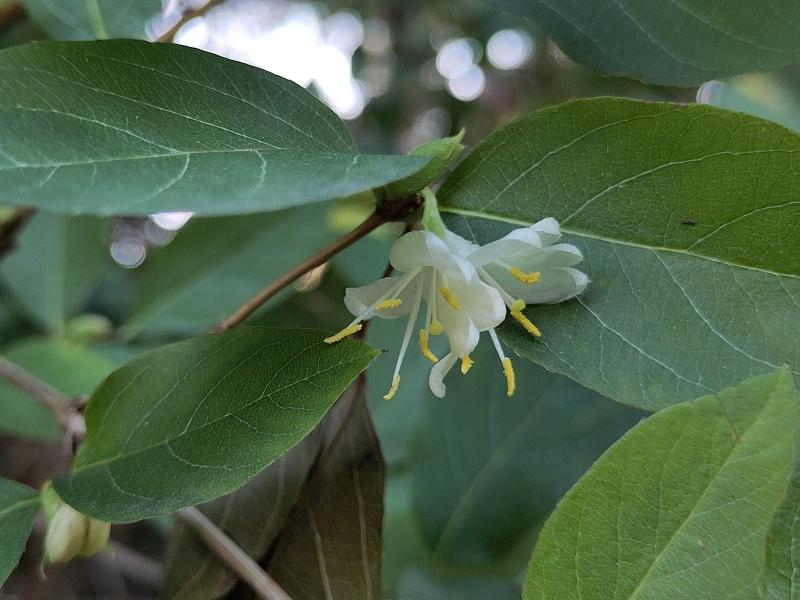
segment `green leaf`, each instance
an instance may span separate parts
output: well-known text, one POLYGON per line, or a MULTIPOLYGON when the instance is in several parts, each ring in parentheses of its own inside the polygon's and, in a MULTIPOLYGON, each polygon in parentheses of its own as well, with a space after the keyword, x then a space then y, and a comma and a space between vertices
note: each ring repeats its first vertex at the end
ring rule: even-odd
POLYGON ((431 159, 424 157, 358 155, 345 124, 312 94, 291 82, 261 70, 188 47, 124 40, 90 42, 40 43, 0 51, 0 165, 1 202, 37 206, 58 212, 102 214, 143 214, 173 210, 193 211, 206 215, 261 212, 350 196, 414 174, 431 159))
POLYGON ((270 281, 322 247, 332 237, 320 216, 318 207, 306 207, 272 214, 211 219, 193 219, 181 230, 173 241, 144 266, 133 313, 122 329, 127 338, 139 334, 185 334, 205 331, 240 305, 270 281))
MULTIPOLYGON (((260 560, 279 535, 296 502, 319 451, 323 422, 309 436, 235 492, 198 508, 255 560, 260 560)), ((164 598, 171 600, 210 600, 224 597, 239 580, 196 535, 192 529, 181 520, 176 520, 170 540, 165 566, 164 598)))
POLYGON ((99 38, 144 38, 146 22, 161 10, 161 0, 21 0, 27 11, 40 27, 53 39, 70 40, 87 40, 99 38))
POLYGON ((764 565, 764 549, 769 526, 784 496, 796 456, 799 394, 787 369, 747 381, 721 393, 670 407, 646 419, 617 442, 567 494, 543 528, 525 579, 524 598, 595 599, 617 598, 693 600, 699 598, 757 598, 764 565))
POLYGON ((573 102, 540 111, 500 129, 484 141, 457 167, 438 194, 441 211, 450 213, 449 226, 481 244, 504 234, 513 226, 527 225, 551 215, 561 222, 566 241, 581 247, 585 257, 579 268, 589 274, 590 286, 578 299, 566 303, 533 307, 527 312, 544 334, 537 342, 515 324, 502 328, 504 340, 518 353, 618 401, 653 410, 729 386, 741 378, 771 371, 784 364, 800 374, 800 254, 794 250, 800 243, 800 204, 794 199, 800 187, 800 172, 795 167, 800 137, 776 125, 753 117, 704 106, 682 106, 615 99, 597 99, 573 102))
POLYGON ((414 148, 408 154, 412 156, 428 156, 432 157, 431 161, 415 175, 393 183, 388 186, 388 191, 398 197, 404 197, 418 192, 438 178, 459 159, 465 147, 461 143, 466 132, 462 129, 457 135, 450 137, 430 140, 414 148))
POLYGON ((2 542, 0 546, 0 586, 4 583, 17 564, 24 550, 33 525, 33 521, 39 509, 39 498, 36 491, 18 483, 0 477, 0 538, 2 542))
POLYGON ((692 86, 711 79, 752 71, 776 69, 800 62, 800 47, 797 43, 800 20, 800 5, 793 0, 772 0, 768 4, 739 0, 685 0, 654 5, 633 0, 491 0, 501 7, 531 17, 547 31, 570 56, 579 62, 609 75, 632 77, 646 82, 664 85, 692 86))
POLYGON ((384 468, 380 450, 367 407, 363 377, 336 406, 327 419, 323 448, 289 521, 268 557, 266 569, 294 600, 348 600, 352 599, 377 600, 381 597, 381 568, 384 468))
MULTIPOLYGON (((72 398, 90 393, 113 368, 113 364, 87 348, 61 340, 33 339, 14 344, 5 354, 8 359, 72 398)), ((55 441, 61 438, 61 428, 53 413, 23 391, 5 382, 0 382, 0 430, 22 437, 44 440, 55 441)))
POLYGON ((64 500, 80 511, 108 522, 127 522, 169 512, 213 499, 236 489, 306 436, 315 426, 340 394, 377 354, 373 349, 350 340, 329 346, 322 341, 326 334, 316 330, 292 330, 240 327, 225 333, 194 338, 147 352, 111 374, 92 395, 86 411, 87 439, 77 456, 73 472, 56 479, 53 485, 64 500))
POLYGON ((787 494, 782 505, 773 519, 767 539, 765 574, 765 600, 797 600, 800 596, 800 558, 797 551, 800 546, 800 473, 796 464, 787 494))
POLYGON ((418 520, 433 556, 448 563, 477 567, 502 558, 551 511, 557 501, 602 452, 641 417, 640 413, 609 401, 561 376, 550 373, 539 367, 519 361, 515 365, 518 391, 512 399, 507 398, 505 378, 493 347, 485 342, 472 354, 475 364, 467 375, 454 374, 449 377, 447 397, 428 401, 412 459, 414 503, 418 520))
POLYGON ((83 309, 89 297, 109 265, 108 250, 103 238, 103 221, 89 217, 70 218, 40 211, 26 226, 19 237, 17 247, 0 265, 0 278, 11 289, 23 309, 49 331, 61 332, 67 319, 83 309))

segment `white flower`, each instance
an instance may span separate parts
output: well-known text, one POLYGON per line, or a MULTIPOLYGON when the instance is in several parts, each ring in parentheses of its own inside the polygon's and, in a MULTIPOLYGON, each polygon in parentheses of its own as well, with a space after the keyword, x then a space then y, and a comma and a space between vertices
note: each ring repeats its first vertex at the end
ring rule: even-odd
POLYGON ((505 355, 495 330, 505 317, 506 311, 532 335, 538 337, 542 334, 523 312, 528 304, 548 304, 564 301, 581 293, 588 284, 587 275, 571 267, 582 260, 581 250, 569 244, 557 243, 561 236, 556 219, 546 218, 528 227, 517 229, 498 240, 479 246, 441 227, 442 238, 427 230, 414 231, 400 237, 390 250, 390 263, 401 275, 379 280, 367 286, 347 289, 344 302, 356 319, 340 332, 326 339, 326 343, 334 343, 360 330, 362 321, 375 316, 390 318, 409 315, 390 389, 384 398, 392 399, 401 381, 399 374, 424 297, 427 307, 424 326, 419 333, 420 351, 434 364, 429 376, 429 386, 436 396, 443 397, 446 390, 443 380, 460 359, 462 373, 466 373, 472 365, 470 354, 478 344, 480 332, 488 332, 499 357, 507 383, 507 395, 512 396, 517 385, 510 358, 505 355), (430 351, 427 337, 445 333, 451 349, 441 360, 430 351))
MULTIPOLYGON (((443 240, 429 231, 421 230, 405 234, 396 241, 390 252, 390 263, 400 275, 381 279, 367 286, 347 289, 344 303, 356 319, 340 332, 326 339, 326 343, 334 343, 360 330, 362 321, 372 317, 393 318, 409 315, 393 377, 391 388, 383 398, 390 399, 396 392, 400 382, 400 371, 420 309, 422 298, 426 301, 427 309, 423 328, 419 331, 419 343, 422 354, 436 365, 434 372, 443 371, 439 363, 453 364, 458 359, 462 359, 462 371, 466 372, 472 363, 469 355, 479 342, 479 333, 496 327, 505 318, 505 306, 499 292, 482 281, 474 267, 465 259, 455 254, 443 240), (446 334, 450 347, 450 352, 442 362, 428 348, 428 335, 446 334)), ((442 380, 431 375, 430 383, 433 393, 441 397, 446 392, 442 380)))
MULTIPOLYGON (((469 261, 476 270, 482 280, 499 292, 509 310, 509 314, 523 326, 525 330, 536 337, 541 337, 541 332, 523 312, 528 304, 549 304, 565 301, 583 292, 589 281, 584 273, 571 267, 581 261, 583 257, 579 249, 569 244, 555 244, 561 237, 559 223, 553 218, 546 218, 530 226, 513 230, 502 238, 482 246, 473 243, 449 231, 445 232, 444 240, 453 252, 469 261)), ((488 331, 502 364, 508 385, 507 394, 512 396, 515 386, 515 376, 509 358, 505 356, 495 330, 491 327, 488 331)), ((443 361, 434 368, 438 380, 452 368, 452 364, 443 361)))

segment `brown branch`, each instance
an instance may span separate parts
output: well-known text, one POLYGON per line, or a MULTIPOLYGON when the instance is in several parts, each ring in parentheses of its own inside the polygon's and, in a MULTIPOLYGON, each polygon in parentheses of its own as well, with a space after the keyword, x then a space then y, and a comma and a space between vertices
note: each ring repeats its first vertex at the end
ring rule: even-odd
POLYGON ((225 0, 209 0, 206 4, 196 9, 191 9, 184 12, 178 22, 174 25, 165 33, 155 40, 157 42, 171 42, 176 34, 186 23, 192 19, 203 15, 209 10, 215 6, 220 4, 225 0))
POLYGON ((23 207, 15 209, 12 215, 0 224, 0 259, 15 247, 17 238, 21 231, 36 211, 32 208, 23 207))
POLYGON ((291 600, 290 596, 248 555, 232 540, 201 512, 197 508, 191 507, 178 511, 177 516, 190 526, 203 540, 210 549, 241 579, 249 584, 259 597, 268 600, 291 600))
MULTIPOLYGON (((69 397, 32 374, 20 366, 0 355, 0 378, 5 380, 31 395, 35 399, 52 411, 66 431, 76 431, 76 416, 83 420, 81 415, 77 414, 69 397)), ((84 428, 79 425, 80 431, 84 428)))
POLYGON ((244 304, 232 314, 219 323, 212 331, 216 333, 225 331, 241 323, 261 306, 276 294, 306 273, 328 261, 331 257, 343 250, 389 220, 380 211, 375 211, 367 219, 354 229, 335 241, 327 247, 311 256, 286 273, 274 280, 244 304))

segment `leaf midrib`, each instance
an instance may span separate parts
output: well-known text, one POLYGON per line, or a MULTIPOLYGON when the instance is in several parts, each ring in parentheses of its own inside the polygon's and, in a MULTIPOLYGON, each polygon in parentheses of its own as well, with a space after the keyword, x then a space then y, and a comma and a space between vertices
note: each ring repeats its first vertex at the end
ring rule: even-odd
POLYGON ((1 521, 10 514, 22 508, 25 508, 29 505, 38 504, 40 501, 38 494, 32 497, 15 503, 11 505, 0 510, 0 521, 1 521))
MULTIPOLYGON (((785 278, 800 280, 800 275, 779 272, 756 267, 705 255, 692 253, 684 249, 663 247, 614 238, 567 227, 561 227, 562 232, 584 238, 656 252, 662 252, 691 257, 700 260, 705 260, 727 266, 785 278)), ((506 223, 525 227, 533 225, 534 222, 482 211, 470 209, 464 209, 443 205, 439 206, 441 212, 467 217, 506 223)))

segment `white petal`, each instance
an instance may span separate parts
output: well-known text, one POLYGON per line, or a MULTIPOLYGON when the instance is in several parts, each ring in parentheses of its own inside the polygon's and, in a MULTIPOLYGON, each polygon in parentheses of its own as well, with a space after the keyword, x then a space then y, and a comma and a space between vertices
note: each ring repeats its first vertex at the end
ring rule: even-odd
POLYGON ((540 271, 541 277, 540 281, 534 284, 527 284, 520 282, 503 272, 491 273, 497 281, 512 297, 521 299, 528 304, 544 304, 555 303, 567 300, 583 292, 588 284, 588 277, 579 270, 571 268, 557 268, 540 271))
POLYGON ((453 253, 463 258, 465 258, 480 247, 479 245, 469 241, 446 229, 444 241, 453 253))
POLYGON ((441 360, 432 367, 429 377, 429 386, 433 394, 440 398, 444 397, 446 392, 446 387, 443 382, 444 377, 448 374, 458 359, 455 353, 450 352, 441 360))
MULTIPOLYGON (((346 289, 344 302, 348 310, 355 316, 359 316, 374 306, 377 301, 382 298, 401 282, 401 277, 394 276, 378 280, 366 286, 346 289)), ((417 275, 408 284, 398 296, 402 301, 401 305, 395 308, 373 311, 375 315, 384 318, 395 318, 407 314, 412 310, 421 276, 417 275)))
MULTIPOLYGON (((544 271, 548 269, 572 266, 582 261, 583 255, 578 248, 570 244, 556 244, 542 249, 531 248, 525 251, 509 257, 506 261, 511 266, 516 267, 526 272, 544 271)), ((486 266, 491 275, 500 267, 494 266, 486 266)))
POLYGON ((499 292, 478 278, 468 280, 451 271, 448 275, 448 281, 450 288, 460 305, 460 311, 469 317, 479 331, 484 331, 496 327, 504 320, 506 313, 506 307, 499 292))
POLYGON ((479 342, 479 338, 480 332, 464 310, 454 310, 450 305, 443 301, 437 301, 437 307, 438 317, 444 328, 444 332, 448 339, 451 351, 459 357, 463 357, 472 352, 479 342))
POLYGON ((547 218, 529 227, 516 229, 512 231, 502 238, 481 247, 468 256, 468 260, 476 267, 487 265, 499 260, 506 261, 511 261, 517 256, 542 249, 560 239, 560 231, 557 221, 552 218, 547 218))
POLYGON ((530 226, 530 229, 538 233, 540 238, 545 245, 549 245, 557 242, 561 235, 559 223, 554 217, 547 217, 530 226))
POLYGON ((434 234, 423 230, 408 232, 396 240, 390 251, 389 258, 392 265, 398 272, 407 272, 419 267, 429 266, 441 270, 447 270, 455 267, 453 254, 443 240, 434 234))

